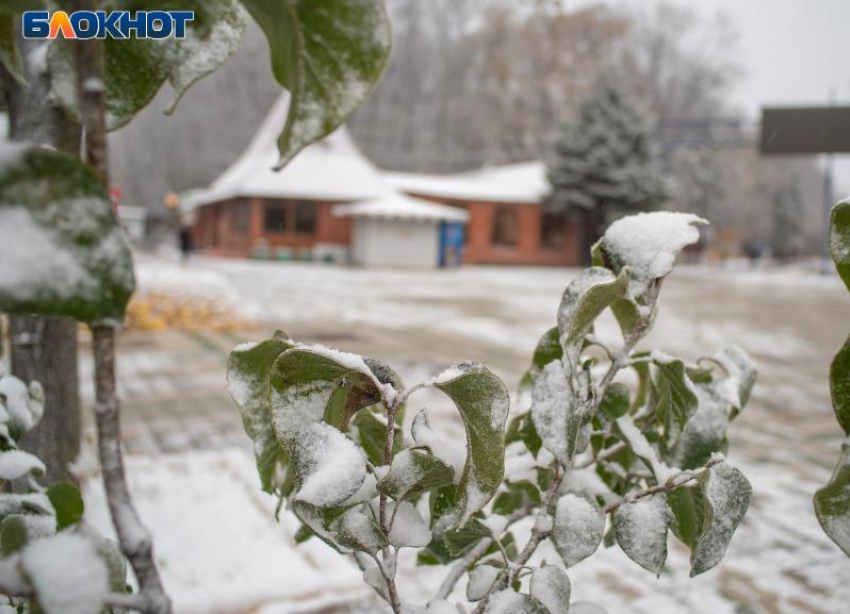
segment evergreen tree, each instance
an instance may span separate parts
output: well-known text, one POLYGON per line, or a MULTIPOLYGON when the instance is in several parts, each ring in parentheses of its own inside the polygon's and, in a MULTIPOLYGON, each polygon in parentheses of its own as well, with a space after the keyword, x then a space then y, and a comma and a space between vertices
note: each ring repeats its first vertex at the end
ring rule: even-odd
POLYGON ((597 87, 593 96, 581 105, 574 122, 565 125, 555 146, 555 155, 548 169, 548 176, 552 189, 546 208, 556 212, 580 212, 585 219, 587 248, 600 236, 602 228, 614 218, 626 213, 656 209, 665 201, 666 193, 663 179, 654 159, 647 129, 640 115, 616 86, 603 81, 597 87))

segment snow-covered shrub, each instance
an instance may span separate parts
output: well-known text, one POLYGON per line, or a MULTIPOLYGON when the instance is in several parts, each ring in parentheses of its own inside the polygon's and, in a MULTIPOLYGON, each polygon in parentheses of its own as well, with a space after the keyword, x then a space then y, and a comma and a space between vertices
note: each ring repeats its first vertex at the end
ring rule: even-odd
POLYGON ((98 614, 107 605, 116 601, 123 603, 126 598, 126 563, 117 546, 81 523, 83 503, 79 490, 73 484, 61 482, 44 489, 37 480, 44 475, 45 465, 35 456, 18 448, 18 440, 38 423, 44 411, 42 388, 37 382, 27 385, 11 375, 4 375, 0 364, 0 495, 0 593, 3 597, 2 614, 17 612, 42 612, 46 614, 98 614))
MULTIPOLYGON (((840 458, 829 483, 817 492, 814 498, 815 511, 825 533, 850 557, 850 336, 843 346, 836 355, 830 368, 830 384, 833 405, 837 420, 847 438, 843 444, 840 458)), ((850 200, 838 203, 833 209, 831 217, 830 250, 839 275, 850 291, 850 200)))
POLYGON ((456 603, 455 585, 467 575, 466 597, 475 613, 563 614, 569 610, 570 582, 565 570, 593 554, 601 544, 617 544, 633 561, 658 575, 666 562, 668 531, 690 548, 692 576, 717 566, 749 504, 752 488, 741 472, 725 460, 727 426, 746 405, 757 374, 745 351, 733 346, 693 364, 663 353, 634 349, 654 324, 662 281, 672 270, 680 250, 698 240, 699 217, 674 213, 650 213, 615 221, 593 250, 594 266, 580 273, 565 290, 554 327, 543 335, 520 387, 531 399, 530 410, 509 415, 509 390, 499 378, 479 363, 464 362, 425 382, 407 387, 390 367, 370 358, 296 343, 281 332, 261 343, 238 346, 230 355, 227 384, 254 444, 261 485, 302 522, 297 540, 317 537, 342 554, 353 554, 368 582, 395 612, 439 614, 468 610, 456 603), (429 604, 410 604, 398 592, 394 578, 400 549, 415 548, 420 565, 449 565, 445 581, 429 604), (425 387, 441 391, 455 404, 466 429, 465 452, 440 435, 427 410, 416 408, 415 393, 425 387), (594 335, 594 321, 610 308, 622 329, 622 344, 611 348, 594 335), (548 539, 562 557, 562 565, 535 566, 531 556, 548 539), (519 544, 512 530, 522 523, 531 531, 527 543, 519 544), (627 386, 620 375, 631 370, 637 385, 627 386))

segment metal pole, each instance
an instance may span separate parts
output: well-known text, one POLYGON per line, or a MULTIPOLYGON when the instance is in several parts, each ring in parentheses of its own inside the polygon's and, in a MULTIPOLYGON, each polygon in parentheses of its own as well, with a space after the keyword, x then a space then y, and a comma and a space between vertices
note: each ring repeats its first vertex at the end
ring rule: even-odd
POLYGON ((833 192, 834 158, 834 153, 827 153, 825 161, 824 182, 823 219, 821 261, 821 274, 827 274, 831 273, 831 264, 829 243, 830 229, 830 217, 834 199, 833 192))

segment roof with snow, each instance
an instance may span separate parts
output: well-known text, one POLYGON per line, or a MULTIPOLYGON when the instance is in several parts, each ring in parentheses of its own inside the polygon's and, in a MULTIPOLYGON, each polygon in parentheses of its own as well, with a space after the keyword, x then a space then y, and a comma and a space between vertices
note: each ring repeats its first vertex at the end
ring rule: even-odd
POLYGON ((284 94, 276 102, 246 150, 225 172, 206 188, 194 192, 184 200, 184 211, 211 203, 238 197, 282 198, 334 201, 350 201, 376 197, 392 192, 392 188, 376 167, 359 151, 346 129, 342 127, 321 141, 307 147, 281 171, 272 170, 279 158, 277 139, 284 125, 288 108, 288 94, 284 94))
POLYGON ((469 221, 469 213, 461 208, 438 204, 405 195, 401 193, 393 193, 374 199, 366 200, 350 204, 338 205, 334 208, 334 215, 378 219, 391 219, 425 221, 442 221, 465 222, 469 221))
POLYGON ((388 172, 387 177, 390 183, 397 188, 411 194, 463 200, 475 200, 496 202, 541 203, 550 190, 544 161, 536 160, 527 162, 490 167, 471 172, 447 175, 437 175, 395 172, 388 172))

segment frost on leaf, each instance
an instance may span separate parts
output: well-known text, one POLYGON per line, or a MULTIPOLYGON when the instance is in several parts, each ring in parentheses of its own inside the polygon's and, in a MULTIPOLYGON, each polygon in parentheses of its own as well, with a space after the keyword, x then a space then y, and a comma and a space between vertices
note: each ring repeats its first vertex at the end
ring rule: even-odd
POLYGON ((31 582, 38 602, 45 614, 97 614, 101 610, 109 585, 109 574, 106 566, 91 543, 82 537, 67 533, 39 540, 26 547, 21 556, 21 566, 31 582))
MULTIPOLYGON (((162 40, 114 39, 107 37, 104 41, 104 86, 106 93, 107 130, 116 130, 122 127, 150 103, 165 83, 170 82, 177 94, 167 111, 171 112, 187 89, 200 79, 216 70, 238 49, 247 24, 245 12, 237 0, 214 0, 206 3, 192 3, 199 17, 203 11, 204 28, 192 23, 186 28, 186 37, 182 39, 171 37, 162 40)), ((53 93, 67 110, 75 117, 79 116, 76 93, 76 75, 74 65, 74 41, 67 41, 60 37, 50 45, 48 57, 53 93)), ((125 0, 125 4, 137 4, 133 8, 147 8, 132 0, 125 0)))
POLYGON ((567 568, 572 566, 593 554, 598 548, 602 540, 605 527, 605 517, 603 511, 596 505, 581 497, 571 494, 567 494, 559 498, 556 509, 552 539, 567 568))
POLYGON ((594 248, 594 252, 600 256, 606 267, 618 273, 625 267, 629 267, 631 280, 630 285, 631 294, 640 302, 651 282, 665 277, 671 272, 682 249, 699 241, 699 226, 708 224, 705 220, 693 214, 670 212, 652 212, 628 216, 614 221, 594 248))
POLYGON ((752 491, 750 483, 740 471, 724 461, 700 476, 698 488, 703 490, 702 528, 691 554, 691 576, 695 576, 704 572, 718 564, 722 559, 737 527, 748 509, 752 491))
POLYGON ((454 483, 454 468, 443 461, 433 454, 423 450, 409 449, 400 452, 394 458, 386 476, 381 479, 377 486, 378 491, 397 500, 401 500, 413 495, 454 483))
POLYGON ((30 145, 9 144, 0 146, 0 311, 73 317, 86 323, 121 323, 127 302, 134 288, 134 279, 130 249, 114 213, 111 199, 92 170, 73 156, 30 145))
POLYGON ((484 563, 478 565, 471 570, 469 574, 469 580, 467 586, 466 593, 468 601, 473 602, 479 601, 487 596, 498 578, 502 572, 502 568, 490 564, 484 563))
POLYGON ((549 614, 568 614, 569 604, 571 593, 571 585, 567 574, 559 567, 551 565, 545 565, 534 570, 530 584, 530 595, 535 598, 548 610, 549 614))
POLYGON ((389 20, 382 0, 315 0, 297 3, 274 0, 244 0, 243 3, 265 34, 270 47, 272 68, 275 78, 290 94, 290 110, 278 144, 281 156, 278 167, 282 167, 308 144, 329 134, 344 122, 368 96, 382 73, 389 56, 391 41, 389 20))
POLYGON ((467 456, 459 479, 457 507, 460 513, 459 524, 464 524, 478 511, 482 509, 495 494, 503 479, 505 451, 504 432, 509 410, 509 394, 505 385, 500 379, 482 365, 470 362, 459 365, 449 372, 438 377, 433 385, 451 398, 461 414, 467 435, 467 456))
POLYGON ((548 614, 547 610, 540 601, 528 595, 518 593, 510 589, 506 589, 495 594, 490 597, 482 614, 548 614))
POLYGON ((339 431, 324 423, 317 423, 300 430, 291 447, 291 461, 294 472, 295 485, 294 500, 304 502, 320 508, 334 507, 344 502, 358 491, 366 478, 366 463, 365 459, 354 443, 339 431))
POLYGON ((615 510, 612 518, 618 544, 631 559, 649 571, 660 574, 667 557, 667 531, 668 517, 667 498, 665 494, 659 493, 630 502, 624 502, 615 510))
POLYGON ((269 377, 274 362, 281 353, 295 346, 284 333, 278 333, 273 337, 263 342, 239 346, 231 352, 227 368, 227 379, 228 391, 240 410, 246 434, 253 440, 256 462, 263 490, 270 493, 275 492, 278 486, 274 483, 275 470, 281 463, 285 463, 286 454, 276 437, 273 429, 269 377))
POLYGON ((533 423, 543 445, 547 449, 562 463, 568 464, 576 453, 582 451, 589 441, 590 429, 591 425, 582 411, 583 407, 569 388, 561 361, 555 361, 548 364, 536 378, 532 392, 531 414, 533 423))
POLYGON ((842 454, 829 483, 817 492, 814 498, 815 511, 824 532, 850 557, 850 438, 842 446, 842 454))
POLYGON ((350 509, 332 523, 332 528, 336 535, 336 540, 342 545, 351 549, 374 554, 388 544, 387 539, 383 534, 378 526, 372 511, 366 505, 358 505, 350 509))

